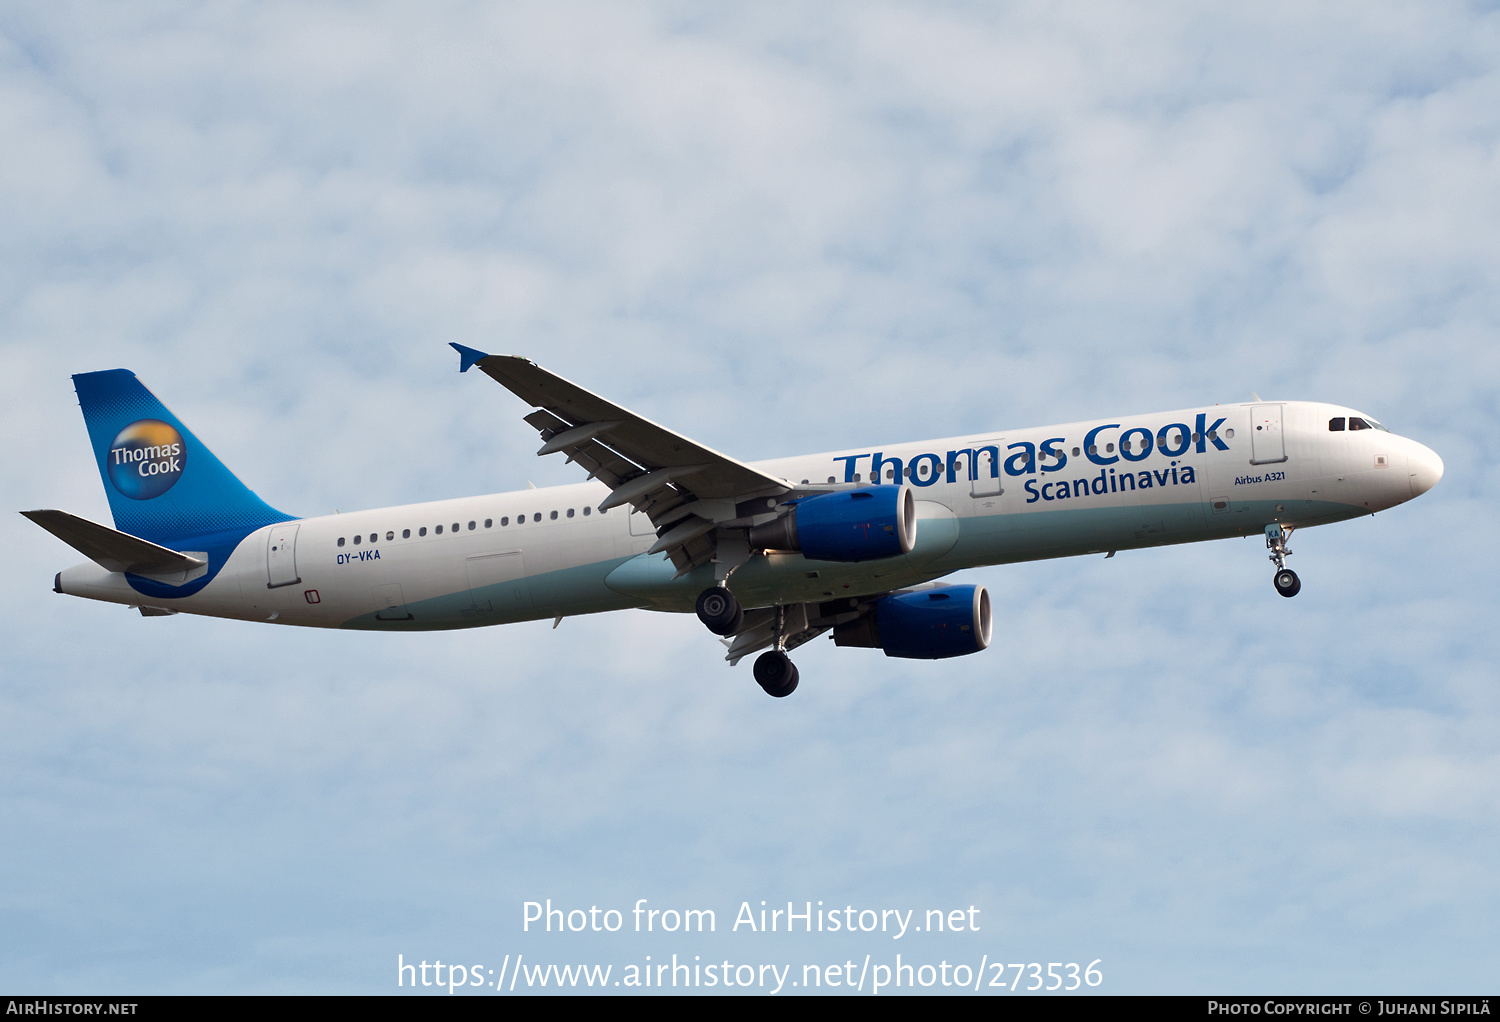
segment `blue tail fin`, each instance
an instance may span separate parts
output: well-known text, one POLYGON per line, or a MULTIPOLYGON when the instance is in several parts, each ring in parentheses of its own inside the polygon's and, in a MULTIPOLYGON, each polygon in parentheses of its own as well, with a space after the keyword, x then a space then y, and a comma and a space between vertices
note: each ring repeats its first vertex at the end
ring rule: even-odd
POLYGON ((128 370, 117 369, 72 376, 114 519, 118 530, 159 544, 177 545, 190 538, 229 532, 248 533, 268 524, 294 519, 268 505, 242 483, 128 370))

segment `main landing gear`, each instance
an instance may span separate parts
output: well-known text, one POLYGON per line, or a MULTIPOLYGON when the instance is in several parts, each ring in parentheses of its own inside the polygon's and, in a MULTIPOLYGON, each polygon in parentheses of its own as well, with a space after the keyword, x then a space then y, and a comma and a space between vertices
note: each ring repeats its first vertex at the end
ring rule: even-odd
POLYGON ((734 634, 743 622, 744 612, 736 597, 725 586, 715 586, 703 591, 697 599, 696 612, 701 622, 712 632, 721 636, 728 636, 734 634))
POLYGON ((799 681, 799 672, 785 652, 777 649, 762 653, 754 663, 753 672, 756 681, 768 695, 779 698, 790 695, 797 688, 799 681))
POLYGON ((1293 530, 1291 526, 1268 525, 1265 529, 1267 547, 1271 552, 1268 558, 1276 565, 1277 570, 1273 578, 1273 583, 1278 594, 1287 598, 1294 597, 1300 592, 1301 583, 1296 573, 1285 566, 1285 557, 1293 553, 1286 545, 1293 530))
MULTIPOLYGON (((773 648, 759 656, 754 664, 753 671, 756 682, 771 696, 781 698, 791 694, 799 684, 799 672, 785 652, 785 607, 777 607, 773 648)), ((696 612, 701 622, 715 634, 728 637, 737 633, 744 622, 744 611, 734 594, 726 586, 718 585, 703 591, 697 599, 696 612)))
POLYGON ((753 670, 755 679, 767 694, 777 698, 787 697, 798 687, 800 673, 785 652, 786 630, 786 607, 778 605, 776 611, 773 648, 757 658, 753 670))

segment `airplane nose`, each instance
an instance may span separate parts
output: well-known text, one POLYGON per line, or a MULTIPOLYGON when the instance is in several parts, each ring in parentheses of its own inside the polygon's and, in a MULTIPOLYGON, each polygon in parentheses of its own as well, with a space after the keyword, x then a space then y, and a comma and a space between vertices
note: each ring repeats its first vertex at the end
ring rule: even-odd
POLYGON ((1408 455, 1408 463, 1409 481, 1412 497, 1416 497, 1429 490, 1440 480, 1444 472, 1443 460, 1432 450, 1420 444, 1413 443, 1414 448, 1408 455))

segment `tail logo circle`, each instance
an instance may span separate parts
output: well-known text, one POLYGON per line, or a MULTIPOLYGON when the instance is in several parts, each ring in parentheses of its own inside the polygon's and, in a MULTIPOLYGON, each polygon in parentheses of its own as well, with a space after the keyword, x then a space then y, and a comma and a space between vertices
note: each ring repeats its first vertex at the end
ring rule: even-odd
POLYGON ((150 500, 170 490, 179 480, 185 467, 186 456, 185 445, 180 434, 171 424, 155 419, 142 419, 132 423, 120 431, 111 444, 108 453, 107 473, 112 484, 122 495, 135 500, 150 500))

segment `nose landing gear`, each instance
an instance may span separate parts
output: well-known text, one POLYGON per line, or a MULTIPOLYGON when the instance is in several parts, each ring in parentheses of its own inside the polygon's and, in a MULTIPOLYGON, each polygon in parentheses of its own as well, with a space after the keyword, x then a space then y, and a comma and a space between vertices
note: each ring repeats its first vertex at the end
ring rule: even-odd
POLYGON ((1269 558, 1278 568, 1272 580, 1278 595, 1288 598, 1296 596, 1301 590, 1300 580, 1295 572, 1285 567, 1285 557, 1291 555, 1292 551, 1286 545, 1293 530, 1292 527, 1273 524, 1265 527, 1266 543, 1270 551, 1269 558))

